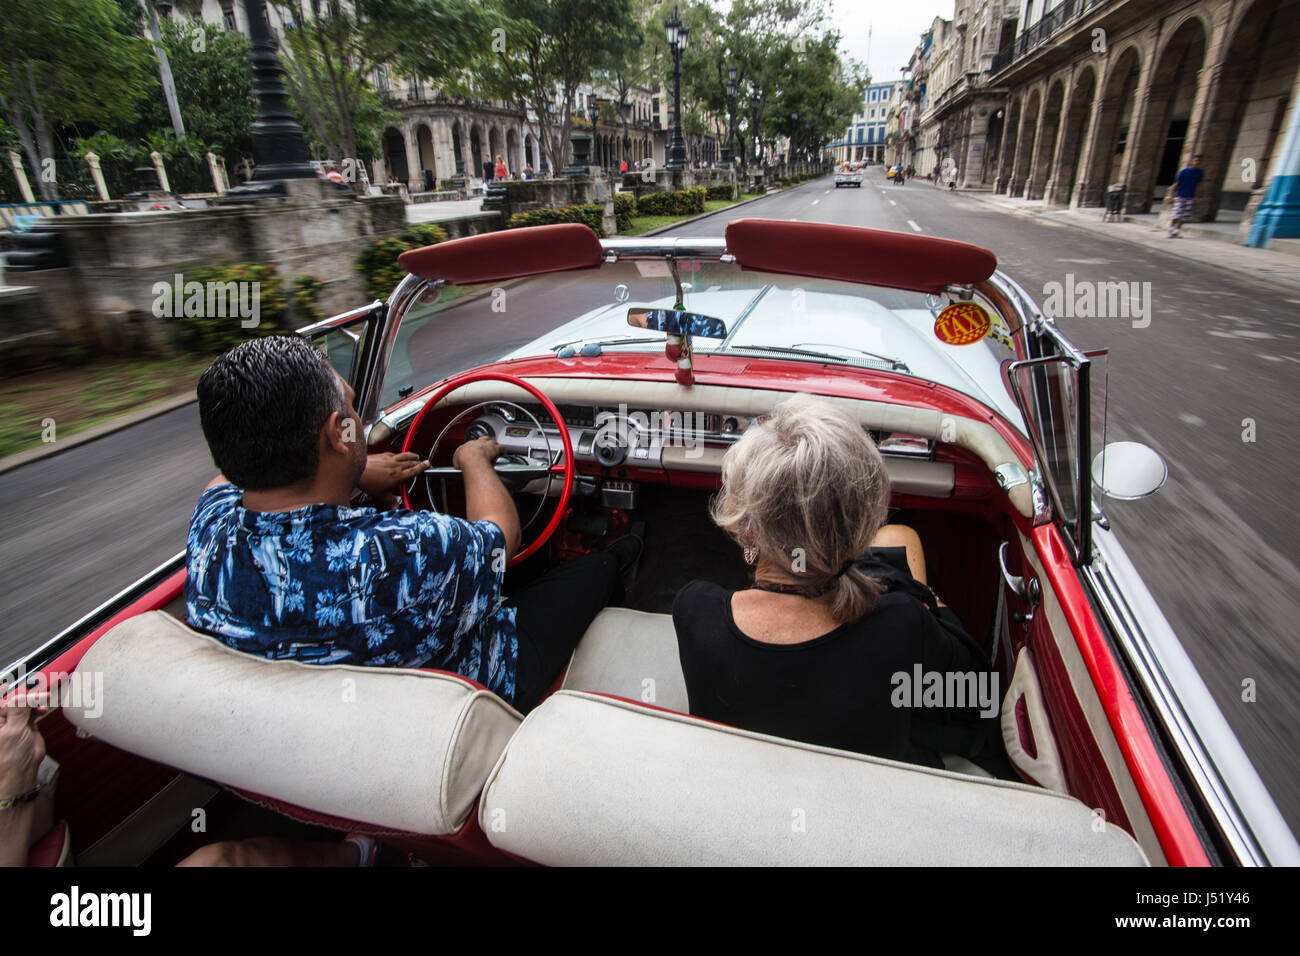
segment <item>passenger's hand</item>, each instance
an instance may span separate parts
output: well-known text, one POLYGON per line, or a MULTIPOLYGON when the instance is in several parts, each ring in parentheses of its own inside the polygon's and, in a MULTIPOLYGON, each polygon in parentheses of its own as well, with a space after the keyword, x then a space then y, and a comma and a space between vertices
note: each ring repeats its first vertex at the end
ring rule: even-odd
POLYGON ((505 454, 505 449, 499 442, 489 437, 482 437, 473 441, 462 444, 455 452, 453 456, 453 465, 463 471, 467 461, 476 458, 481 458, 489 463, 495 459, 505 454))
POLYGON ((43 711, 45 700, 20 690, 0 706, 0 797, 14 797, 31 790, 36 784, 37 770, 46 753, 44 739, 35 724, 35 717, 43 711))
POLYGON ((375 501, 381 503, 388 502, 391 498, 391 493, 429 467, 429 463, 414 453, 406 452, 401 454, 389 453, 373 454, 368 456, 366 468, 358 482, 358 487, 375 501))

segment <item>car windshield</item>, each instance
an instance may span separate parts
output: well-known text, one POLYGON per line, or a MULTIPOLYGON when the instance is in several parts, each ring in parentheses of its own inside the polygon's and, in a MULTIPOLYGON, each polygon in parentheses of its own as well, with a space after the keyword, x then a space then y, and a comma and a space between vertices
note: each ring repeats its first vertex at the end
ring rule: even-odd
MULTIPOLYGON (((950 345, 935 337, 936 316, 951 302, 951 297, 748 270, 715 260, 677 260, 684 309, 721 320, 727 331, 725 339, 693 338, 696 355, 723 354, 759 361, 773 359, 885 371, 942 384, 982 401, 1020 428, 1021 416, 1000 375, 1001 360, 1014 357, 1006 323, 990 302, 976 298, 993 320, 989 335, 971 345, 950 345)), ((628 326, 630 308, 673 309, 678 297, 670 263, 664 259, 640 259, 606 264, 597 269, 560 272, 488 285, 432 288, 405 314, 380 396, 383 408, 448 375, 501 359, 556 355, 593 358, 603 352, 642 352, 662 356, 663 334, 628 326)))

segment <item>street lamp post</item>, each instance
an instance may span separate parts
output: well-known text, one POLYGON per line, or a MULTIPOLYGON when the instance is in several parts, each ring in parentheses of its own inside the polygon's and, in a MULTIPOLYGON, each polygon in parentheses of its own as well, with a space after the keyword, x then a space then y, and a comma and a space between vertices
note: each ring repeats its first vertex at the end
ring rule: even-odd
POLYGON ((734 144, 735 106, 737 87, 737 69, 732 65, 728 71, 728 80, 726 86, 726 93, 728 101, 728 116, 729 120, 727 144, 722 153, 722 162, 729 166, 734 166, 734 144))
MULTIPOLYGON (((250 56, 253 66, 253 90, 258 109, 251 131, 256 169, 252 178, 255 182, 316 178, 317 174, 309 159, 302 128, 295 119, 283 81, 283 70, 279 62, 269 28, 264 0, 243 0, 249 26, 250 56)), ((226 194, 241 192, 237 187, 226 194)))
POLYGON ((675 5, 672 17, 664 23, 668 44, 673 56, 674 66, 674 120, 668 161, 665 168, 676 170, 684 169, 686 165, 686 148, 682 134, 681 119, 680 74, 681 55, 687 45, 689 30, 680 20, 677 5, 675 5))
POLYGON ((593 94, 588 101, 588 109, 592 127, 592 137, 591 158, 593 165, 601 166, 599 145, 598 128, 600 99, 593 94))

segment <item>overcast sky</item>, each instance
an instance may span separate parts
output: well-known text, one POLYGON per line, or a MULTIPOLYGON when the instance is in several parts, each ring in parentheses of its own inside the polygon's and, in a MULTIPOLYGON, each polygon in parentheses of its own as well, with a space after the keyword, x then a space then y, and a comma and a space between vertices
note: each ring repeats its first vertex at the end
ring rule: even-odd
POLYGON ((841 47, 843 53, 867 65, 874 83, 900 79, 900 67, 906 65, 923 31, 929 28, 935 16, 951 19, 955 9, 954 0, 902 0, 898 2, 883 0, 829 0, 832 24, 843 36, 841 47))

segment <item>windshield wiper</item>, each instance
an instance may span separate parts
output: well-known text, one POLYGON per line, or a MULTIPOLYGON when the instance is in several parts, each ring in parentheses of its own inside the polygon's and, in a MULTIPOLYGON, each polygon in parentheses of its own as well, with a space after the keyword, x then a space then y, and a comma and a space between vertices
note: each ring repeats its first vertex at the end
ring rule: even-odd
MULTIPOLYGON (((785 347, 757 345, 732 345, 726 351, 756 351, 781 353, 808 356, 840 362, 845 361, 845 356, 803 348, 798 346, 785 347)), ((906 374, 911 374, 909 367, 900 360, 848 346, 830 346, 836 348, 843 348, 878 360, 889 365, 891 371, 900 371, 906 374)))
POLYGON ((661 343, 665 341, 664 336, 652 337, 640 337, 630 335, 615 337, 593 341, 581 338, 556 344, 549 347, 554 352, 569 346, 584 347, 588 345, 604 346, 609 345, 636 344, 661 343))

